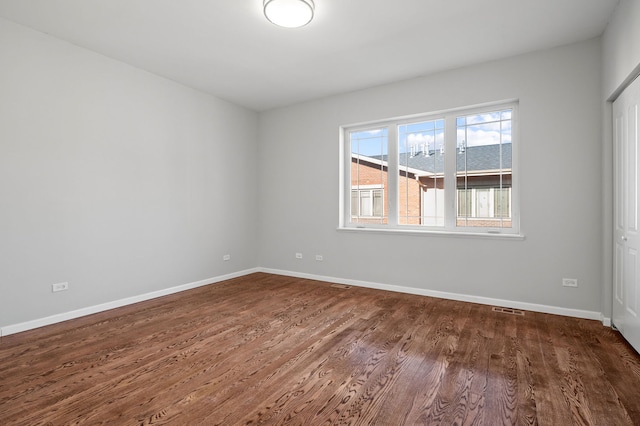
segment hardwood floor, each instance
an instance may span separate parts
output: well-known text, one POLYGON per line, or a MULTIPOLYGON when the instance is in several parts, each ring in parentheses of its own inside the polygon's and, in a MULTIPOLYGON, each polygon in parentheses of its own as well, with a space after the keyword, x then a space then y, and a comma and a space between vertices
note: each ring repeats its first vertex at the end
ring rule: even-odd
POLYGON ((345 289, 321 282, 264 274, 256 274, 63 323, 1 338, 0 347, 0 425, 41 425, 86 424, 135 425, 162 424, 192 425, 273 424, 318 425, 332 424, 426 425, 640 425, 640 357, 616 332, 593 321, 529 312, 522 316, 494 312, 487 306, 353 287, 345 289))

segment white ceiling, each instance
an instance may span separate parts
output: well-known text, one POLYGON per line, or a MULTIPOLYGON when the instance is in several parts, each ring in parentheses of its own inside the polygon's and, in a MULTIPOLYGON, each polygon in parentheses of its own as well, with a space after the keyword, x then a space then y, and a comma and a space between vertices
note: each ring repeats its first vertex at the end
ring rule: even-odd
POLYGON ((0 0, 0 16, 235 103, 259 111, 432 73, 439 71, 589 39, 602 33, 618 0, 316 0, 316 17, 308 26, 298 29, 282 29, 268 22, 262 14, 262 0, 0 0))

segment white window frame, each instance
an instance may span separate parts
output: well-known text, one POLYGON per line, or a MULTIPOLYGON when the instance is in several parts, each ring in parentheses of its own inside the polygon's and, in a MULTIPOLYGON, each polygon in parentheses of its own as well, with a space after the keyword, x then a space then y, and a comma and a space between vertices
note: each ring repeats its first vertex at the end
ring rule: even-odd
POLYGON ((400 117, 377 121, 340 126, 340 213, 338 230, 355 231, 377 231, 401 233, 476 236, 495 238, 524 238, 521 232, 520 217, 519 165, 518 100, 508 100, 423 114, 400 117), (457 138, 456 117, 507 109, 512 109, 511 126, 512 148, 511 184, 510 188, 511 198, 510 210, 512 228, 484 227, 465 227, 457 226, 457 168, 455 155, 447 155, 447 152, 456 152, 457 138), (402 125, 445 118, 445 163, 444 167, 445 181, 445 226, 400 225, 398 216, 399 210, 399 180, 400 170, 398 138, 398 127, 402 125), (351 223, 351 146, 349 140, 349 133, 377 129, 388 128, 388 186, 386 195, 388 204, 387 223, 383 224, 351 223))

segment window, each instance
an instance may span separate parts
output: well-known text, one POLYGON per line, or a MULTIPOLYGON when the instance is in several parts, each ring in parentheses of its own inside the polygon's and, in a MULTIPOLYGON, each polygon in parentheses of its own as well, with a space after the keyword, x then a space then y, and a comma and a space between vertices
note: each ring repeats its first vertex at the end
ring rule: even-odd
POLYGON ((518 103, 510 102, 403 118, 391 119, 366 125, 342 127, 344 155, 342 193, 344 210, 341 215, 341 228, 389 229, 467 233, 495 233, 518 234, 516 175, 514 168, 516 145, 514 132, 518 103))
POLYGON ((463 188, 457 190, 457 221, 469 221, 472 225, 474 220, 485 219, 509 219, 511 216, 510 210, 511 200, 511 188, 500 188, 489 187, 485 188, 463 188))
POLYGON ((367 188, 367 184, 362 186, 357 186, 352 189, 352 199, 351 210, 352 220, 356 220, 368 218, 382 218, 384 210, 384 190, 381 185, 371 185, 371 188, 367 188))

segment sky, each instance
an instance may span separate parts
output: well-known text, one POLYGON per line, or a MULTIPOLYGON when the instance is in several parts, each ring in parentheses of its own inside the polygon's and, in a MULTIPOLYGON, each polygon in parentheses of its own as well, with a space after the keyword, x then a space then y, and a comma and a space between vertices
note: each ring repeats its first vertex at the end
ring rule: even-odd
MULTIPOLYGON (((493 145, 501 143, 511 143, 512 119, 512 113, 511 109, 457 117, 457 131, 456 142, 458 149, 462 146, 470 146, 493 145)), ((444 135, 445 119, 430 120, 400 125, 398 129, 399 149, 399 153, 412 152, 419 152, 427 149, 431 151, 440 150, 445 142, 444 135)), ((351 132, 352 152, 368 156, 386 155, 388 151, 388 129, 383 128, 351 132)))

